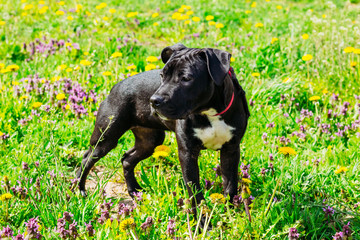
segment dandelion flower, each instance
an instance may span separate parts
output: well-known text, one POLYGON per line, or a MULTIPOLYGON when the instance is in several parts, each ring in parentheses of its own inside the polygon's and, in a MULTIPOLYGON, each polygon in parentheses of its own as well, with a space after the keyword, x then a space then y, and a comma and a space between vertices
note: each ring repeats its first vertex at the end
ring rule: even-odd
POLYGON ((308 54, 307 54, 303 56, 302 59, 304 61, 309 61, 314 57, 312 55, 308 54))
POLYGON ((277 9, 280 10, 283 8, 281 5, 276 6, 277 9))
POLYGON ((58 100, 62 100, 65 99, 65 94, 64 93, 60 93, 56 95, 56 99, 58 100))
POLYGON ((158 26, 160 24, 158 22, 154 22, 153 25, 154 26, 158 26))
POLYGON ((101 74, 104 76, 110 76, 113 74, 111 72, 107 71, 106 71, 101 74))
POLYGON ((218 202, 225 203, 226 199, 225 198, 222 194, 216 193, 214 193, 210 195, 211 202, 213 203, 218 202))
POLYGON ((214 26, 217 28, 219 28, 219 29, 224 27, 224 24, 220 23, 218 23, 214 26))
POLYGON ((351 64, 350 65, 351 67, 355 67, 357 64, 358 63, 353 61, 349 63, 351 64))
POLYGON ((251 74, 253 77, 259 77, 260 75, 260 73, 256 72, 255 72, 251 74))
POLYGON ((113 58, 122 57, 122 53, 120 52, 115 52, 110 56, 113 58))
POLYGON ((155 151, 152 156, 157 159, 161 157, 164 158, 169 156, 169 153, 165 151, 155 151))
POLYGON ((344 173, 348 171, 348 168, 344 167, 340 167, 334 171, 336 175, 337 174, 344 173))
POLYGON ((297 154, 295 150, 293 148, 289 147, 280 147, 279 149, 279 153, 281 153, 285 155, 285 156, 288 155, 295 155, 297 154))
POLYGON ((160 13, 156 12, 152 14, 152 18, 155 18, 159 16, 159 14, 160 13))
POLYGON ((138 15, 138 12, 129 12, 126 17, 129 18, 134 17, 138 15))
POLYGON ((309 101, 316 101, 320 100, 320 96, 313 96, 309 98, 309 101))
POLYGON ((200 17, 194 17, 191 19, 195 22, 199 22, 200 21, 200 17))
POLYGON ((158 58, 154 56, 148 56, 146 59, 147 62, 157 62, 158 60, 158 58))
POLYGON ((216 25, 216 22, 212 21, 210 21, 208 22, 209 26, 212 26, 216 25))
POLYGON ((28 4, 24 6, 24 10, 29 10, 33 8, 34 6, 32 4, 28 4))
POLYGON ((261 23, 256 23, 255 26, 257 28, 258 28, 265 26, 261 23))
POLYGON ((59 70, 63 70, 67 68, 67 65, 63 64, 60 65, 56 68, 59 70))
POLYGON ((252 183, 252 181, 250 179, 246 178, 242 178, 242 181, 243 183, 248 185, 252 183))
POLYGON ((154 151, 156 152, 159 151, 166 151, 164 152, 170 153, 171 151, 171 150, 168 146, 162 145, 160 145, 156 147, 154 151))
POLYGON ((323 95, 324 94, 327 94, 329 91, 326 89, 322 90, 323 95))
POLYGON ((43 105, 42 104, 41 102, 40 102, 36 102, 32 104, 32 107, 34 108, 38 108, 43 105))
POLYGON ((302 37, 302 39, 306 40, 310 37, 309 36, 308 34, 304 34, 300 37, 302 37))
POLYGON ((344 50, 345 53, 350 53, 354 51, 356 49, 353 47, 346 47, 344 50))
POLYGON ((235 62, 235 58, 233 57, 231 57, 230 60, 230 62, 235 62))
POLYGON ((145 71, 147 71, 151 70, 156 69, 156 65, 152 64, 149 64, 145 66, 145 71))
POLYGON ((360 49, 355 49, 354 47, 353 53, 356 54, 360 54, 360 49))
POLYGON ((0 64, 0 69, 5 68, 5 64, 1 63, 0 64))
POLYGON ((278 41, 279 39, 275 37, 273 39, 272 37, 271 44, 272 44, 278 41))
POLYGON ((101 3, 95 7, 97 8, 95 9, 99 10, 104 8, 108 5, 107 4, 103 2, 104 3, 101 3))
POLYGON ((109 19, 109 17, 105 16, 103 18, 104 21, 108 21, 109 19))
POLYGON ((55 14, 60 16, 65 14, 65 12, 60 10, 58 10, 58 12, 57 10, 55 14))
POLYGON ((246 9, 245 14, 249 14, 253 11, 250 10, 247 10, 246 9))
POLYGON ((113 14, 116 13, 116 9, 112 8, 110 10, 109 8, 109 13, 113 14))
POLYGON ((133 76, 139 73, 135 71, 134 71, 130 73, 130 76, 133 76))
POLYGON ((67 20, 72 21, 74 18, 71 16, 67 16, 67 20))
POLYGON ((88 66, 92 64, 93 63, 87 60, 82 60, 81 59, 80 64, 84 66, 88 66))
POLYGON ((208 21, 210 21, 214 19, 214 17, 215 16, 210 15, 206 16, 205 20, 208 21))
POLYGON ((255 3, 254 1, 251 5, 252 8, 255 8, 257 5, 256 1, 255 3))
POLYGON ((8 193, 6 193, 1 195, 0 194, 0 199, 1 201, 5 201, 8 200, 12 198, 12 194, 8 193))
POLYGON ((119 227, 120 231, 125 232, 127 231, 125 230, 132 228, 135 224, 135 223, 133 218, 129 218, 124 220, 120 223, 119 227))
POLYGON ((5 68, 9 71, 15 71, 19 70, 19 66, 14 64, 15 65, 9 65, 5 68))
POLYGON ((131 70, 136 69, 136 66, 132 64, 132 65, 126 67, 127 70, 131 70))
POLYGON ((4 21, 0 21, 0 26, 2 26, 6 24, 6 22, 4 21))
POLYGON ((74 70, 71 68, 66 68, 66 72, 72 72, 74 70))
POLYGON ((185 14, 190 16, 191 15, 195 12, 191 11, 187 11, 185 14))
POLYGON ((65 5, 65 2, 63 1, 59 1, 57 4, 61 6, 65 5))

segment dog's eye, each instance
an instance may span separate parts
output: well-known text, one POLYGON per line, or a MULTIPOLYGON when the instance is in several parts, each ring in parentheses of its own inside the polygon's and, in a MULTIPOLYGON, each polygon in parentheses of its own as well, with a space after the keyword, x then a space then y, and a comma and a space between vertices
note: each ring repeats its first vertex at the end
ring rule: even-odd
POLYGON ((184 77, 180 80, 183 82, 188 82, 192 79, 185 77, 184 77))

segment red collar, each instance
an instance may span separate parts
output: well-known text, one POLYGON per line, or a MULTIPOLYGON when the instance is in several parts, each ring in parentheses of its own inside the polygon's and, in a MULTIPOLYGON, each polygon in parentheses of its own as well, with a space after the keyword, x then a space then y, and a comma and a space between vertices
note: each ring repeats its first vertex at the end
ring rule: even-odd
MULTIPOLYGON (((230 102, 226 108, 221 112, 214 115, 212 116, 218 116, 223 114, 229 110, 233 102, 234 98, 234 93, 233 91, 232 96, 230 102)), ((232 77, 231 70, 233 70, 233 69, 231 66, 228 72, 230 76, 231 77, 232 77)))

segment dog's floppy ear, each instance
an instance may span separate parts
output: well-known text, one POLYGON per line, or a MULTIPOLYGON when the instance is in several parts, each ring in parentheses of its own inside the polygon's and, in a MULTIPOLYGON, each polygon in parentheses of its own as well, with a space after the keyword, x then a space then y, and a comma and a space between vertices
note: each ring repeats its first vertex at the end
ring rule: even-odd
POLYGON ((204 54, 206 59, 208 71, 210 75, 210 76, 215 83, 215 84, 219 86, 223 84, 225 76, 227 75, 230 67, 230 62, 231 54, 225 51, 209 48, 205 48, 200 54, 204 54))
POLYGON ((163 49, 161 54, 161 58, 163 62, 163 63, 167 64, 166 63, 170 58, 172 54, 176 51, 178 51, 186 48, 187 47, 180 43, 176 44, 172 46, 169 46, 163 49))

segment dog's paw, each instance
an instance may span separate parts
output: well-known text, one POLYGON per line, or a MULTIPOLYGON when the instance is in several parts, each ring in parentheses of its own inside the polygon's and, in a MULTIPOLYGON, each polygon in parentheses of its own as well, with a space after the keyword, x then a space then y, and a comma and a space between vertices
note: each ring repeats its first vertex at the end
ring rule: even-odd
POLYGON ((83 198, 86 198, 87 196, 87 195, 85 190, 80 190, 80 193, 83 198))

